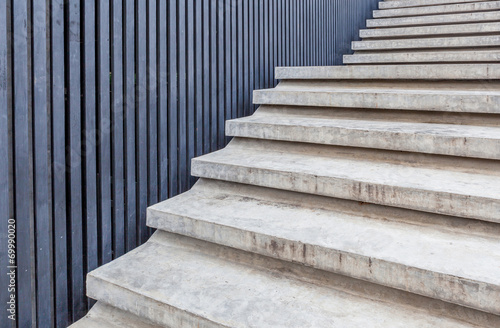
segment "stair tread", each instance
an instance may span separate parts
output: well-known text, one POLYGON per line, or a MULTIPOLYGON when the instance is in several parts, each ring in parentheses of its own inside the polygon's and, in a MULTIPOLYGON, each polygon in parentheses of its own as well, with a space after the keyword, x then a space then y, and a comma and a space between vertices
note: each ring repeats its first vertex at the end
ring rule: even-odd
POLYGON ((352 49, 356 51, 371 50, 385 50, 408 49, 427 49, 434 48, 438 49, 455 48, 487 47, 500 46, 500 35, 494 35, 490 36, 463 36, 457 37, 435 38, 407 39, 375 40, 353 41, 352 44, 352 49))
POLYGON ((333 86, 326 83, 286 83, 282 83, 275 88, 254 91, 254 104, 332 107, 357 108, 373 108, 405 110, 488 113, 500 113, 500 92, 493 90, 449 90, 369 87, 363 84, 356 88, 351 85, 337 85, 333 86))
POLYGON ((325 156, 316 156, 306 153, 289 153, 267 150, 263 147, 245 149, 246 156, 242 156, 241 149, 232 147, 228 148, 203 156, 194 159, 195 163, 202 162, 209 162, 236 166, 262 168, 278 171, 303 173, 317 176, 336 177, 368 182, 373 184, 398 186, 408 188, 424 189, 430 191, 441 192, 488 198, 492 200, 500 200, 500 177, 481 174, 476 174, 428 168, 414 167, 398 164, 374 162, 369 160, 356 160, 341 158, 333 158, 325 156))
POLYGON ((483 2, 462 3, 452 4, 445 4, 441 5, 425 6, 406 8, 385 9, 373 11, 373 17, 376 18, 391 17, 414 16, 421 16, 435 14, 482 11, 499 10, 500 8, 500 1, 485 1, 483 2))
POLYGON ((489 0, 396 0, 392 1, 383 1, 379 2, 379 9, 384 9, 401 8, 412 7, 427 6, 440 5, 454 3, 469 3, 480 2, 491 1, 489 0))
POLYGON ((291 278, 277 276, 270 271, 248 266, 169 241, 168 234, 157 232, 146 244, 103 267, 89 274, 89 292, 92 297, 115 303, 119 303, 121 307, 130 307, 137 312, 142 307, 145 314, 154 316, 159 324, 170 324, 168 317, 163 316, 158 312, 167 312, 171 315, 189 315, 192 319, 186 326, 196 326, 200 320, 204 327, 365 327, 386 327, 389 322, 391 326, 412 327, 432 326, 447 327, 465 327, 470 325, 403 306, 375 301, 338 290, 308 283, 291 278), (133 300, 126 295, 135 295, 133 300), (109 295, 115 295, 111 300, 109 295))
POLYGON ((356 64, 379 63, 425 63, 433 62, 437 63, 450 62, 500 62, 500 50, 493 51, 483 50, 481 51, 458 51, 436 52, 414 52, 392 53, 372 53, 366 54, 360 53, 352 55, 344 55, 343 60, 344 64, 356 64))
POLYGON ((368 19, 366 25, 368 28, 383 27, 406 26, 425 25, 445 24, 464 23, 481 22, 500 21, 500 11, 491 11, 489 12, 478 12, 468 13, 446 14, 423 16, 400 17, 392 18, 384 18, 368 19))
POLYGON ((396 66, 378 65, 350 66, 327 66, 305 67, 276 67, 276 79, 294 79, 301 80, 316 79, 321 80, 332 79, 359 79, 378 80, 376 79, 391 80, 415 80, 419 79, 426 80, 442 80, 451 79, 455 80, 496 79, 500 79, 500 64, 440 64, 438 65, 400 65, 396 66))
POLYGON ((287 114, 282 112, 276 113, 259 110, 253 116, 232 120, 226 122, 226 135, 230 136, 299 142, 397 150, 494 159, 500 159, 500 128, 443 124, 433 124, 390 121, 377 121, 338 119, 287 114))
MULTIPOLYGON (((299 204, 295 199, 283 199, 269 191, 264 198, 249 187, 229 187, 209 181, 202 181, 201 186, 196 186, 189 192, 154 206, 150 208, 148 223, 151 227, 239 249, 298 263, 430 297, 461 303, 473 307, 487 309, 500 313, 500 305, 498 301, 500 294, 500 243, 498 239, 468 234, 466 230, 460 233, 441 230, 431 225, 420 225, 403 222, 388 209, 374 214, 365 206, 359 205, 357 209, 333 208, 327 199, 319 198, 313 202, 309 199, 299 204), (466 283, 474 286, 464 294, 451 290, 442 292, 443 288, 466 283)), ((421 212, 421 216, 429 215, 421 212)))
POLYGON ((482 23, 444 25, 424 26, 403 27, 395 28, 361 29, 359 34, 361 38, 406 37, 440 35, 469 34, 491 33, 500 32, 500 22, 488 22, 482 23))
POLYGON ((192 160, 192 174, 198 177, 230 181, 327 196, 451 215, 500 222, 500 176, 446 170, 428 167, 420 167, 382 162, 366 159, 354 159, 336 154, 327 153, 331 150, 326 146, 283 144, 276 142, 240 139, 219 151, 192 160))

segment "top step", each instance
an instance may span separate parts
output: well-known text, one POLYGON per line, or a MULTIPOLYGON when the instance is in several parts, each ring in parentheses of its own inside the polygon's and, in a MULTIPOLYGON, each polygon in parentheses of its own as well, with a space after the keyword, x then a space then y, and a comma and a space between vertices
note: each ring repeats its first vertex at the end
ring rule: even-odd
POLYGON ((478 2, 470 3, 452 4, 420 7, 402 8, 393 9, 375 10, 373 12, 373 18, 395 17, 416 16, 451 13, 486 11, 500 10, 500 1, 488 1, 486 2, 478 2))
POLYGON ((400 65, 396 66, 378 65, 342 66, 310 67, 277 67, 275 71, 276 79, 287 80, 355 80, 431 80, 500 80, 500 64, 439 64, 437 65, 400 65))
POLYGON ((486 2, 490 0, 394 0, 392 1, 385 1, 379 2, 379 9, 407 8, 411 7, 430 6, 450 4, 467 3, 486 2))

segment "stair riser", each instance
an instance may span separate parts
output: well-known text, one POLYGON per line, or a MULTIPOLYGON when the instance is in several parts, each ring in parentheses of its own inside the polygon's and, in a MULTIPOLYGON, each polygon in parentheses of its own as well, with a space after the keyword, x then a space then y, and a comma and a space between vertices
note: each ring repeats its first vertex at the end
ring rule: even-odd
POLYGON ((329 249, 315 245, 305 244, 249 231, 245 231, 177 215, 149 210, 148 215, 148 225, 154 228, 206 241, 213 243, 286 261, 298 263, 318 269, 359 279, 456 304, 478 309, 493 313, 500 314, 500 305, 497 301, 500 297, 500 287, 461 279, 416 268, 340 251, 329 249))
POLYGON ((379 9, 383 9, 406 8, 411 7, 428 6, 432 6, 448 4, 464 3, 468 3, 481 2, 486 0, 396 0, 392 1, 383 1, 379 2, 379 9))
POLYGON ((497 96, 452 95, 418 94, 393 94, 374 92, 367 92, 358 94, 350 92, 328 92, 296 91, 260 90, 254 92, 254 104, 307 106, 330 107, 355 108, 369 108, 386 109, 407 110, 430 111, 478 113, 500 113, 500 94, 497 96))
POLYGON ((419 39, 397 40, 364 41, 356 41, 352 42, 352 49, 356 51, 370 50, 385 50, 408 49, 439 49, 460 48, 483 47, 498 47, 500 44, 500 36, 484 36, 482 37, 465 37, 443 38, 419 39))
POLYGON ((392 53, 376 54, 366 54, 344 55, 343 60, 344 64, 380 64, 389 63, 393 64, 398 63, 439 63, 458 62, 462 63, 485 62, 500 62, 500 52, 496 53, 480 52, 445 53, 412 53, 400 53, 396 54, 392 53))
POLYGON ((392 81, 404 80, 500 80, 500 65, 484 64, 446 64, 448 65, 431 66, 427 65, 395 66, 375 66, 371 65, 351 67, 347 66, 302 67, 293 68, 281 67, 277 67, 275 70, 276 79, 287 80, 394 80, 392 81))
POLYGON ((367 20, 367 28, 386 27, 411 26, 448 24, 467 23, 492 22, 498 22, 500 19, 500 12, 478 12, 476 13, 454 14, 422 16, 418 16, 403 18, 387 18, 371 19, 367 20))
POLYGON ((488 1, 486 2, 480 2, 459 4, 455 4, 434 6, 430 6, 411 8, 377 10, 373 11, 373 17, 376 18, 397 17, 414 16, 420 16, 436 14, 456 13, 463 12, 485 11, 500 10, 500 1, 488 1))
POLYGON ((396 132, 392 133, 354 129, 315 127, 297 127, 284 125, 280 126, 268 124, 253 124, 249 122, 229 121, 226 124, 226 135, 230 136, 274 140, 356 147, 382 149, 434 154, 491 159, 500 159, 500 140, 496 140, 465 137, 436 137, 421 135, 413 133, 396 132))
POLYGON ((481 23, 479 24, 467 24, 447 25, 425 26, 405 28, 368 29, 360 30, 360 38, 366 39, 371 38, 394 38, 417 37, 433 37, 441 35, 467 35, 500 33, 500 23, 481 23))
POLYGON ((452 124, 455 126, 463 125, 470 126, 483 126, 496 128, 500 126, 500 115, 471 114, 457 113, 408 111, 389 110, 341 108, 304 107, 290 106, 270 106, 264 105, 259 107, 258 111, 269 113, 273 115, 279 115, 282 113, 289 115, 300 116, 311 116, 325 119, 342 120, 367 120, 377 122, 397 122, 417 124, 419 123, 428 124, 452 124))
MULTIPOLYGON (((412 189, 401 187, 375 184, 344 178, 320 176, 304 173, 285 172, 277 170, 258 168, 250 168, 203 161, 202 159, 192 159, 192 175, 197 177, 227 181, 312 194, 345 199, 435 213, 500 223, 500 199, 492 199, 439 192, 431 193, 427 190, 412 189)), ((405 179, 405 177, 396 177, 392 176, 388 179, 405 179)))

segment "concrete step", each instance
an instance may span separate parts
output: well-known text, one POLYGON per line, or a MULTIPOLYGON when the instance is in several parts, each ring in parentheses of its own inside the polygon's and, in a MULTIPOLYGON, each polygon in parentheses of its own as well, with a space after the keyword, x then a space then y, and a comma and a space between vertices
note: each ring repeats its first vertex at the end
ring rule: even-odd
POLYGON ((333 202, 328 198, 307 196, 235 184, 220 183, 202 179, 191 191, 151 207, 148 212, 148 225, 154 228, 262 255, 276 258, 351 277, 496 314, 500 314, 500 276, 495 268, 500 268, 500 242, 496 236, 476 235, 471 228, 456 231, 446 230, 425 222, 431 222, 435 216, 423 213, 410 213, 383 207, 366 206, 350 202, 333 202), (400 217, 422 216, 419 223, 402 221, 400 217))
POLYGON ((384 109, 338 108, 311 107, 271 105, 261 105, 258 110, 260 112, 264 110, 269 112, 278 113, 287 113, 291 115, 303 116, 328 119, 333 120, 355 120, 379 122, 391 122, 414 123, 448 125, 480 126, 498 128, 500 125, 500 115, 492 114, 458 113, 445 112, 388 110, 384 109))
POLYGON ((464 3, 484 2, 490 0, 392 0, 388 1, 383 1, 379 2, 379 9, 384 9, 405 8, 412 7, 429 6, 449 4, 464 3))
POLYGON ((377 53, 348 55, 344 55, 343 60, 344 64, 389 64, 424 63, 447 63, 458 62, 462 63, 483 62, 500 62, 500 50, 486 51, 465 51, 443 52, 415 52, 393 53, 377 53))
POLYGON ((500 34, 500 22, 491 22, 489 23, 467 24, 437 25, 429 26, 419 26, 395 28, 365 29, 360 30, 360 37, 364 39, 373 38, 398 38, 421 37, 449 36, 458 35, 472 35, 493 33, 500 34))
POLYGON ((330 84, 326 82, 305 83, 289 81, 283 81, 275 89, 258 90, 254 91, 254 103, 264 105, 281 105, 304 106, 388 109, 403 110, 480 113, 500 113, 500 92, 496 90, 488 90, 484 91, 476 90, 440 90, 432 87, 417 89, 406 89, 396 87, 371 86, 364 84, 355 85, 349 84, 330 84))
POLYGON ((296 112, 277 111, 273 109, 260 108, 253 116, 232 120, 226 122, 226 135, 230 136, 261 139, 344 146, 404 151, 413 152, 500 160, 500 128, 441 124, 410 123, 395 121, 380 121, 333 119, 327 116, 311 116, 306 109, 301 114, 296 112))
MULTIPOLYGON (((418 159, 412 157, 405 163, 388 163, 391 155, 380 150, 375 154, 368 152, 327 146, 246 139, 235 139, 229 146, 222 150, 192 160, 192 175, 197 177, 227 181, 365 202, 500 223, 500 177, 495 169, 487 173, 470 169, 462 170, 444 169, 438 158, 434 164, 415 166, 409 162, 418 159)), ((497 170, 499 164, 492 164, 497 170)))
POLYGON ((500 80, 500 65, 496 64, 448 64, 444 65, 412 65, 390 66, 382 65, 352 66, 326 66, 304 67, 277 67, 275 70, 276 79, 287 80, 396 80, 496 80, 500 80))
POLYGON ((93 307, 87 315, 77 322, 70 326, 70 328, 155 328, 166 327, 153 324, 128 312, 119 309, 99 302, 93 306, 93 307))
POLYGON ((425 6, 406 8, 401 8, 377 10, 373 10, 373 17, 376 18, 397 17, 420 16, 451 13, 473 12, 480 11, 496 11, 500 10, 500 1, 486 1, 482 2, 462 3, 429 6, 425 6))
POLYGON ((356 51, 393 50, 408 49, 443 49, 462 48, 485 47, 500 47, 500 35, 488 35, 486 36, 452 37, 440 38, 405 39, 377 40, 352 41, 352 49, 356 51))
POLYGON ((323 274, 323 278, 307 282, 307 271, 302 270, 299 279, 293 274, 302 269, 289 264, 251 255, 228 248, 162 232, 157 232, 146 244, 88 275, 88 294, 92 297, 169 327, 301 327, 343 327, 445 327, 478 327, 473 324, 439 315, 435 312, 389 301, 381 301, 351 292, 345 292, 345 285, 355 285, 350 281, 323 274))
POLYGON ((390 18, 367 19, 367 28, 408 26, 431 25, 449 24, 468 23, 491 22, 496 22, 500 21, 500 11, 492 11, 488 12, 477 12, 469 13, 447 14, 437 15, 421 16, 390 18))

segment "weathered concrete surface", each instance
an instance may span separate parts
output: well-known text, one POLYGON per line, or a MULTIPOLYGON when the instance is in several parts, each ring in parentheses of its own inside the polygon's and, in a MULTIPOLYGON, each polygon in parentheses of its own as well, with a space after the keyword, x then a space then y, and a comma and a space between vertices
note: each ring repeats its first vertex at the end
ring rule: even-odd
POLYGON ((102 303, 98 301, 93 307, 87 315, 76 323, 70 326, 70 328, 161 328, 159 327, 167 328, 169 327, 156 325, 149 322, 130 313, 102 303))
POLYGON ((268 111, 264 108, 257 111, 253 116, 229 121, 226 124, 226 135, 239 137, 333 145, 382 149, 395 150, 445 155, 494 159, 500 160, 500 127, 484 127, 441 124, 410 123, 394 121, 381 121, 334 119, 327 116, 323 117, 291 114, 280 112, 268 111))
POLYGON ((276 142, 233 140, 232 144, 220 151, 194 159, 192 163, 192 176, 228 181, 359 201, 482 220, 500 223, 500 176, 456 171, 448 171, 437 168, 419 167, 354 158, 343 155, 342 151, 337 152, 326 146, 285 144, 276 142))
POLYGON ((307 201, 297 202, 294 198, 283 200, 279 191, 269 191, 264 198, 256 195, 253 188, 238 188, 233 185, 226 187, 209 181, 185 194, 150 208, 147 222, 152 227, 239 249, 294 262, 422 295, 500 314, 500 275, 492 267, 500 269, 500 239, 479 237, 466 230, 459 233, 440 230, 434 226, 425 226, 403 223, 391 216, 390 209, 384 215, 376 216, 359 206, 356 212, 343 211, 341 206, 331 207, 329 198, 317 198, 311 204, 307 201))
POLYGON ((382 53, 366 54, 344 55, 343 60, 344 64, 370 64, 393 63, 439 63, 458 62, 462 63, 481 62, 500 62, 500 50, 495 50, 491 51, 485 50, 480 51, 466 51, 444 52, 417 52, 395 53, 382 53))
POLYGON ((361 38, 389 38, 418 37, 450 35, 468 35, 492 33, 500 33, 500 22, 483 22, 485 23, 471 24, 436 25, 432 26, 418 26, 394 28, 368 29, 362 29, 359 34, 361 38))
POLYGON ((274 89, 255 90, 253 100, 255 104, 278 105, 313 106, 326 107, 363 108, 376 108, 408 110, 454 112, 483 113, 500 113, 500 92, 496 91, 461 90, 410 89, 386 88, 354 88, 350 85, 329 85, 325 83, 282 83, 274 89))
POLYGON ((500 10, 500 1, 485 1, 483 2, 462 3, 454 4, 437 5, 429 6, 425 6, 406 8, 402 8, 378 10, 373 10, 373 17, 376 18, 392 17, 415 16, 420 16, 436 14, 482 11, 489 11, 500 10))
POLYGON ((400 65, 396 66, 376 65, 352 66, 326 66, 304 67, 276 67, 275 72, 276 79, 315 80, 326 80, 330 79, 345 80, 389 80, 393 81, 402 80, 488 80, 500 80, 500 64, 443 64, 441 65, 400 65))
POLYGON ((320 284, 307 282, 258 266, 259 258, 253 257, 248 263, 237 263, 249 257, 243 253, 239 253, 210 244, 201 243, 191 239, 175 237, 163 232, 158 232, 147 244, 90 274, 88 280, 88 292, 91 297, 104 300, 159 324, 175 327, 324 327, 448 327, 453 328, 474 326, 465 322, 437 315, 431 312, 389 302, 381 302, 320 284))
POLYGON ((485 1, 486 0, 392 0, 388 1, 383 1, 379 2, 379 9, 405 8, 408 7, 431 6, 455 3, 469 3, 485 1))
POLYGON ((485 36, 476 36, 458 37, 436 38, 412 39, 404 39, 364 41, 352 41, 352 49, 356 51, 369 50, 384 50, 407 49, 426 49, 437 48, 441 49, 450 48, 460 48, 483 47, 496 47, 500 46, 500 35, 485 36))
POLYGON ((500 21, 500 12, 493 11, 491 12, 476 12, 470 13, 448 14, 439 15, 419 16, 396 18, 385 18, 371 19, 367 20, 367 28, 385 27, 408 26, 429 25, 444 24, 467 23, 489 22, 500 21))

